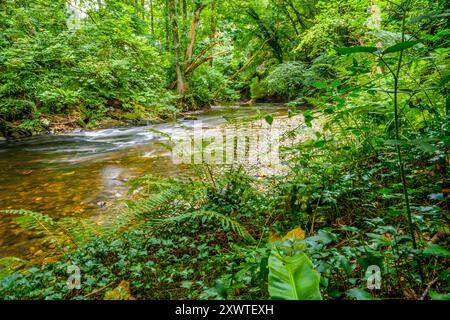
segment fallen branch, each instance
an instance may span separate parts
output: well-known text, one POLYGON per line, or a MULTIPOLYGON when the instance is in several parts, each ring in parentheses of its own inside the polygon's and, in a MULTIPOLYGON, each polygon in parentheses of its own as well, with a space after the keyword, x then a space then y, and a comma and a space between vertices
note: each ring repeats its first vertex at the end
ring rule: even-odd
POLYGON ((87 297, 92 296, 100 292, 114 284, 114 282, 112 282, 110 283, 105 286, 95 290, 90 293, 84 296, 87 297))
POLYGON ((420 299, 420 300, 424 300, 427 297, 428 293, 432 286, 433 285, 438 281, 438 278, 436 278, 430 282, 427 286, 425 290, 420 299))

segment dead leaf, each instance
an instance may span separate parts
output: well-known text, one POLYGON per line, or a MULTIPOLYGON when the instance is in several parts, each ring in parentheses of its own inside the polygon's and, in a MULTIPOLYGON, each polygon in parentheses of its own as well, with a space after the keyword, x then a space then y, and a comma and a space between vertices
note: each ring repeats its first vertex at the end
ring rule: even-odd
POLYGON ((105 293, 104 300, 137 300, 131 295, 130 290, 130 286, 129 282, 125 281, 121 281, 119 285, 119 286, 112 290, 105 293))
POLYGON ((282 240, 295 239, 305 239, 305 235, 306 235, 305 231, 299 227, 299 228, 294 229, 287 233, 282 239, 282 240))

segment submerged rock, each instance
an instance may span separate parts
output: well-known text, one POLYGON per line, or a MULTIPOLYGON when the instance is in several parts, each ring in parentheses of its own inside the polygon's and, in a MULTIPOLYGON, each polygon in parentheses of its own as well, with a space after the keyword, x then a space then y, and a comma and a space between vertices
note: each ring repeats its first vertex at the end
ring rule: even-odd
POLYGON ((107 206, 107 202, 105 201, 99 201, 101 202, 97 202, 97 206, 101 208, 105 208, 107 206))
POLYGON ((35 252, 34 255, 36 257, 42 256, 44 253, 42 250, 39 250, 35 252))
POLYGON ((133 191, 133 195, 135 195, 141 193, 144 189, 144 187, 141 187, 137 188, 137 189, 133 191))

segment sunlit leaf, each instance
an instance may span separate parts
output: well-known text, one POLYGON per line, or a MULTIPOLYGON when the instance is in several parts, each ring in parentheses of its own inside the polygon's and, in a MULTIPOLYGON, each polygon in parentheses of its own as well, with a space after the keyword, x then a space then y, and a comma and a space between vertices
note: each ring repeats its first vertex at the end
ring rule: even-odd
POLYGON ((268 280, 269 290, 272 299, 293 300, 321 300, 321 295, 319 289, 320 274, 314 269, 314 267, 312 263, 305 253, 300 253, 293 256, 283 257, 277 252, 273 250, 269 258, 269 276, 268 280))
POLYGON ((272 125, 273 121, 273 116, 269 115, 268 114, 265 118, 265 121, 270 125, 272 125))

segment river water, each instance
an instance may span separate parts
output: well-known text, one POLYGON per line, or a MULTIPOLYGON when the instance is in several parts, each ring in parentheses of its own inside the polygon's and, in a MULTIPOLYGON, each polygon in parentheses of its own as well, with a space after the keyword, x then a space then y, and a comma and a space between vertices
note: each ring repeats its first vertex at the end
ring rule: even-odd
MULTIPOLYGON (((69 216, 90 217, 94 218, 106 215, 115 203, 126 197, 129 187, 126 181, 145 174, 152 174, 162 176, 173 176, 188 169, 187 165, 177 165, 173 163, 170 152, 159 143, 166 138, 149 129, 158 130, 174 137, 195 122, 191 119, 137 127, 128 127, 89 131, 77 131, 62 135, 46 135, 5 142, 0 142, 0 209, 25 209, 47 214, 54 218, 69 216)), ((11 216, 0 214, 0 257, 13 256, 30 259, 38 250, 42 234, 25 230, 16 225, 11 216)), ((250 119, 259 113, 272 114, 274 118, 286 116, 286 108, 281 105, 256 105, 231 108, 227 107, 216 107, 195 116, 204 126, 212 128, 226 126, 230 119, 250 119)))

